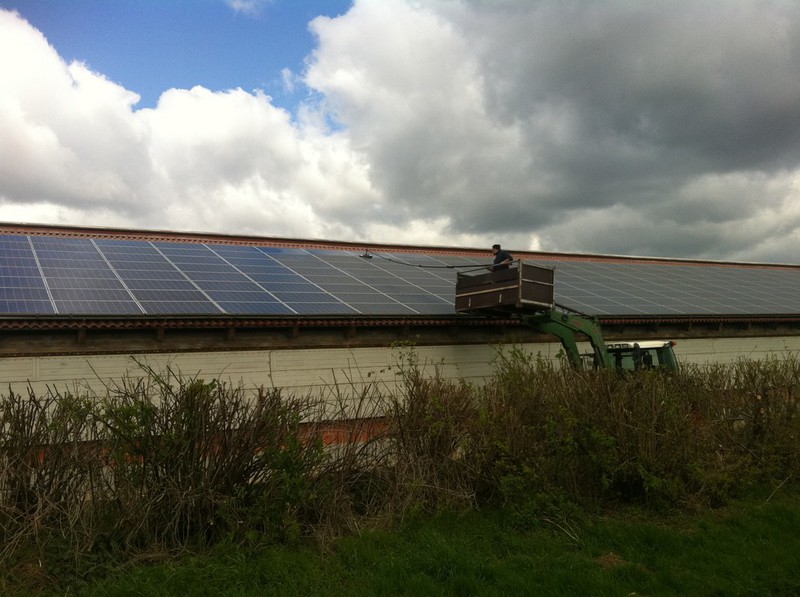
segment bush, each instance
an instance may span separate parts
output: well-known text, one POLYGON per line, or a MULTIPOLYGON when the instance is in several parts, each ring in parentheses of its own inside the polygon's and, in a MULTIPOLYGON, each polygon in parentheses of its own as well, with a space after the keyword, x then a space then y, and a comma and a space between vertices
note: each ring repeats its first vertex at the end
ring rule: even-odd
POLYGON ((167 373, 163 376, 151 371, 143 380, 124 380, 104 397, 80 398, 52 393, 45 397, 9 395, 2 400, 2 468, 0 472, 0 530, 5 548, 0 557, 7 570, 33 559, 47 568, 68 553, 75 565, 75 574, 95 557, 119 559, 153 551, 170 551, 230 538, 274 540, 294 535, 314 522, 303 518, 309 511, 316 476, 326 457, 320 440, 300 434, 307 403, 282 397, 280 391, 260 391, 249 397, 242 389, 167 373))
POLYGON ((65 394, 0 396, 0 556, 2 593, 58 585, 134 557, 155 556, 223 541, 256 544, 295 540, 308 534, 320 538, 402 518, 410 514, 498 505, 513 509, 521 526, 535 524, 537 519, 555 521, 623 503, 655 509, 715 506, 756 487, 780 487, 800 474, 799 363, 795 357, 729 365, 685 366, 678 373, 593 371, 577 372, 511 348, 497 352, 495 375, 482 387, 442 379, 437 366, 429 376, 410 350, 403 358, 399 393, 371 384, 328 398, 286 396, 278 389, 249 392, 221 383, 148 370, 142 379, 123 379, 100 397, 65 394))

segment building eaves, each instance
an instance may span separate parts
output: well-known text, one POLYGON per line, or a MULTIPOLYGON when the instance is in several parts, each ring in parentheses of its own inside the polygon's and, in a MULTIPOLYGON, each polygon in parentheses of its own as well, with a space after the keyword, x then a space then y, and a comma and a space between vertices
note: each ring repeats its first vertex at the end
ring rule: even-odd
MULTIPOLYGON (((471 316, 454 315, 450 317, 427 317, 423 316, 405 317, 381 317, 367 316, 355 318, 327 317, 196 317, 135 317, 39 316, 35 317, 17 316, 5 316, 0 319, 0 330, 69 330, 73 329, 122 330, 170 329, 287 328, 313 328, 428 327, 448 327, 524 326, 520 318, 471 316)), ((717 316, 645 316, 612 316, 599 318, 600 324, 620 326, 718 324, 757 325, 784 324, 795 325, 800 324, 800 315, 787 315, 717 316)))

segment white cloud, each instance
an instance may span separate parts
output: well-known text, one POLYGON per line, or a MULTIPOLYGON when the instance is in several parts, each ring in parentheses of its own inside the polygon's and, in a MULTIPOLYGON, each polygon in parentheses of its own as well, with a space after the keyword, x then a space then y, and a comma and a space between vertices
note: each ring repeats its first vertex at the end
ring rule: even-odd
POLYGON ((294 93, 296 86, 296 75, 288 68, 283 68, 281 71, 281 78, 283 86, 283 90, 288 93, 294 93))
POLYGON ((346 138, 292 123, 290 114, 272 105, 268 96, 241 91, 215 92, 202 88, 165 90, 155 109, 133 110, 138 97, 78 63, 66 64, 32 27, 12 13, 0 11, 0 56, 24 55, 24 61, 0 59, 0 215, 6 219, 59 223, 102 224, 315 237, 352 235, 353 226, 334 220, 333 209, 342 214, 361 202, 373 203, 375 199, 362 159, 350 149, 346 138))
POLYGON ((256 16, 260 14, 263 7, 272 0, 225 0, 226 4, 234 10, 234 12, 244 14, 248 16, 256 16))
POLYGON ((319 47, 307 72, 306 82, 325 97, 326 106, 343 124, 358 149, 369 155, 373 180, 390 198, 396 217, 446 219, 452 227, 465 230, 481 228, 480 222, 502 205, 526 196, 537 184, 526 176, 526 167, 531 157, 518 125, 500 123, 486 108, 484 75, 467 39, 434 12, 397 0, 378 3, 358 2, 348 14, 337 19, 319 18, 312 23, 312 29, 319 37, 319 47))
POLYGON ((0 11, 0 118, 0 188, 4 199, 23 202, 48 200, 75 206, 113 203, 123 208, 134 200, 141 170, 147 167, 147 156, 141 141, 142 130, 137 124, 131 110, 138 97, 89 70, 81 63, 65 64, 39 33, 10 13, 0 11))

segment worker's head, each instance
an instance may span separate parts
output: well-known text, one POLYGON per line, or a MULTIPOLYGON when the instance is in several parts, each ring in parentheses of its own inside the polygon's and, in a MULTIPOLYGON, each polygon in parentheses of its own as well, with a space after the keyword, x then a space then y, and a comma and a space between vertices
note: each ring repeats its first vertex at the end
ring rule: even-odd
POLYGON ((495 254, 501 250, 501 245, 499 244, 494 244, 492 247, 492 253, 496 253, 495 254))

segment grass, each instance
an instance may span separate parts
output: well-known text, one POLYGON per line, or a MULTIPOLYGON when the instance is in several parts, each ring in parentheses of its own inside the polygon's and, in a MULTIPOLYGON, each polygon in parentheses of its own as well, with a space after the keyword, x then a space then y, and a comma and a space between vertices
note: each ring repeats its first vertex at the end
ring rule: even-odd
POLYGON ((622 511, 599 517, 581 517, 577 520, 534 520, 518 510, 492 510, 418 518, 394 531, 369 531, 335 541, 324 552, 310 544, 245 549, 221 544, 205 553, 122 571, 103 582, 85 588, 76 594, 97 596, 248 595, 492 595, 533 594, 550 595, 797 595, 800 587, 800 493, 786 492, 769 498, 743 500, 722 509, 692 515, 655 516, 637 511, 622 511))

